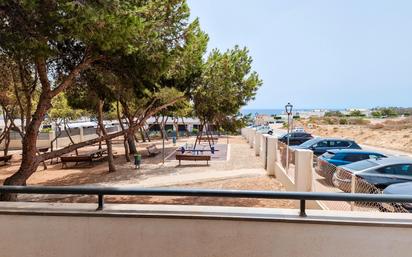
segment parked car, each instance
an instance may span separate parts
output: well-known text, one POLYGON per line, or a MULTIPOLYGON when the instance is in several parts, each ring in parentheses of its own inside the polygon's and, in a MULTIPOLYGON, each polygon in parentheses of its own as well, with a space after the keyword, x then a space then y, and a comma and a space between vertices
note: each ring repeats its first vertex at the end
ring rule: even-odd
MULTIPOLYGON (((389 194, 396 195, 394 194, 403 195, 411 195, 412 197, 412 182, 404 182, 406 183, 401 183, 393 184, 385 188, 383 192, 385 194, 389 194)), ((402 203, 401 206, 405 209, 410 212, 412 212, 412 203, 402 203)), ((389 208, 387 209, 391 209, 393 208, 389 208)))
POLYGON ((272 135, 273 133, 273 129, 269 126, 258 126, 257 128, 256 126, 256 131, 257 133, 266 134, 272 135))
POLYGON ((331 167, 338 166, 346 165, 352 163, 364 160, 371 159, 385 158, 386 156, 383 154, 376 152, 357 149, 335 149, 333 150, 329 150, 318 158, 317 166, 315 170, 320 176, 325 177, 331 178, 332 174, 330 173, 335 169, 331 169, 331 167))
POLYGON ((346 192, 350 192, 351 178, 351 174, 355 174, 356 176, 361 178, 368 183, 378 188, 383 189, 392 184, 407 182, 412 181, 412 158, 406 157, 386 157, 388 158, 370 159, 353 163, 339 167, 335 173, 332 180, 335 186, 346 192))
POLYGON ((296 127, 298 128, 294 128, 292 132, 296 132, 305 133, 305 132, 304 128, 300 127, 296 127))
POLYGON ((311 134, 304 132, 290 132, 292 133, 287 133, 281 136, 278 140, 284 143, 287 143, 289 136, 289 145, 293 146, 295 145, 299 145, 311 139, 313 139, 313 137, 311 134))
POLYGON ((361 148, 355 141, 346 139, 326 138, 315 138, 304 142, 304 143, 297 146, 294 146, 295 149, 308 149, 313 151, 316 156, 319 156, 323 154, 329 150, 336 149, 361 149, 361 148))

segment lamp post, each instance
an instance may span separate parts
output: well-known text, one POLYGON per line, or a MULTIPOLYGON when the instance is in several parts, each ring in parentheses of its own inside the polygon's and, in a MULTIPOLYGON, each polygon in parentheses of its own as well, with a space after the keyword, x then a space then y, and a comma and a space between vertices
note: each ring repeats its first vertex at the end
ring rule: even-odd
POLYGON ((293 105, 289 103, 286 105, 285 106, 285 111, 288 116, 288 128, 287 141, 286 158, 286 169, 288 173, 289 167, 289 153, 290 135, 291 131, 290 122, 291 124, 290 118, 292 114, 293 109, 293 105))

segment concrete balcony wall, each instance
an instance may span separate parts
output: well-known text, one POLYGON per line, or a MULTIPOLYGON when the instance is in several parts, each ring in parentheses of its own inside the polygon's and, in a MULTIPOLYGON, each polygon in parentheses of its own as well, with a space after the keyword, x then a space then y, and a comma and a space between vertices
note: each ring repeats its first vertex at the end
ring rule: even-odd
POLYGON ((46 257, 65 256, 88 257, 92 256, 107 257, 121 256, 126 257, 138 256, 153 257, 163 256, 172 257, 208 257, 212 256, 237 257, 263 256, 268 257, 282 256, 295 257, 328 257, 332 256, 349 257, 357 257, 410 256, 412 221, 410 215, 388 216, 390 214, 338 213, 323 211, 308 211, 308 217, 304 218, 298 216, 297 210, 288 210, 257 208, 185 206, 171 206, 109 205, 104 212, 94 212, 95 205, 76 205, 64 204, 44 205, 31 203, 29 210, 18 206, 10 207, 6 210, 3 203, 0 212, 0 242, 1 256, 14 257, 46 257))

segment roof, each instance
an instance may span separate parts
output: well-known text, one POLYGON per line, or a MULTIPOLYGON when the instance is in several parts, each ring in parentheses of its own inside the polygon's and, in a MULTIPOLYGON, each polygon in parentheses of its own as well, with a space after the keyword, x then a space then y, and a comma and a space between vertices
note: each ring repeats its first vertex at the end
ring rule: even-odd
POLYGON ((386 188, 385 187, 384 193, 387 194, 395 194, 408 195, 412 195, 412 182, 406 182, 404 183, 398 183, 390 185, 386 188))
POLYGON ((380 154, 385 155, 381 153, 380 152, 364 150, 360 149, 334 149, 326 151, 334 154, 339 153, 355 153, 372 154, 380 154))
POLYGON ((412 158, 404 156, 393 156, 389 157, 376 159, 369 159, 357 162, 342 166, 345 170, 351 171, 355 171, 356 173, 366 171, 364 170, 368 170, 371 168, 375 168, 392 165, 403 164, 411 164, 412 166, 412 158))
POLYGON ((392 156, 390 157, 377 159, 369 160, 372 161, 379 165, 385 165, 404 164, 412 164, 412 159, 411 157, 403 156, 392 156))

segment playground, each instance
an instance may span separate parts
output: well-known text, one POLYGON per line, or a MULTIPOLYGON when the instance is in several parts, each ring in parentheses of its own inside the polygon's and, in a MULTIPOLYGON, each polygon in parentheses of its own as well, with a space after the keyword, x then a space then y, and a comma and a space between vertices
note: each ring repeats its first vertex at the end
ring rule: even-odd
MULTIPOLYGON (((82 185, 123 186, 146 187, 150 188, 163 187, 226 189, 263 190, 271 190, 275 191, 284 190, 283 186, 275 179, 268 177, 260 162, 244 139, 239 136, 222 137, 216 142, 214 154, 209 153, 212 157, 208 165, 200 161, 184 161, 180 166, 174 156, 178 153, 180 148, 190 146, 194 144, 196 137, 179 138, 175 145, 172 140, 165 141, 165 160, 163 164, 163 152, 149 158, 146 146, 155 144, 158 149, 162 150, 162 140, 139 144, 138 150, 142 157, 140 169, 136 169, 133 162, 127 163, 124 156, 124 148, 122 144, 114 144, 112 149, 116 152, 114 160, 118 171, 111 173, 107 172, 107 164, 104 160, 95 162, 91 165, 87 163, 69 164, 68 167, 63 168, 61 163, 54 159, 52 164, 47 161, 47 171, 40 165, 38 171, 33 174, 28 181, 27 185, 46 185, 53 186, 82 185)), ((291 201, 256 200, 250 199, 221 199, 217 204, 215 199, 201 198, 203 199, 180 197, 109 197, 105 201, 120 200, 125 203, 135 202, 142 203, 174 203, 208 205, 250 206, 292 208, 291 201)), ((82 197, 54 196, 26 196, 20 195, 20 200, 39 201, 50 201, 55 200, 63 202, 95 202, 94 198, 82 197)), ((21 156, 14 152, 10 165, 3 166, 0 172, 0 181, 4 180, 18 169, 21 156)), ((80 149, 79 154, 96 150, 96 145, 80 149)), ((202 143, 196 149, 209 149, 208 143, 202 143)))

